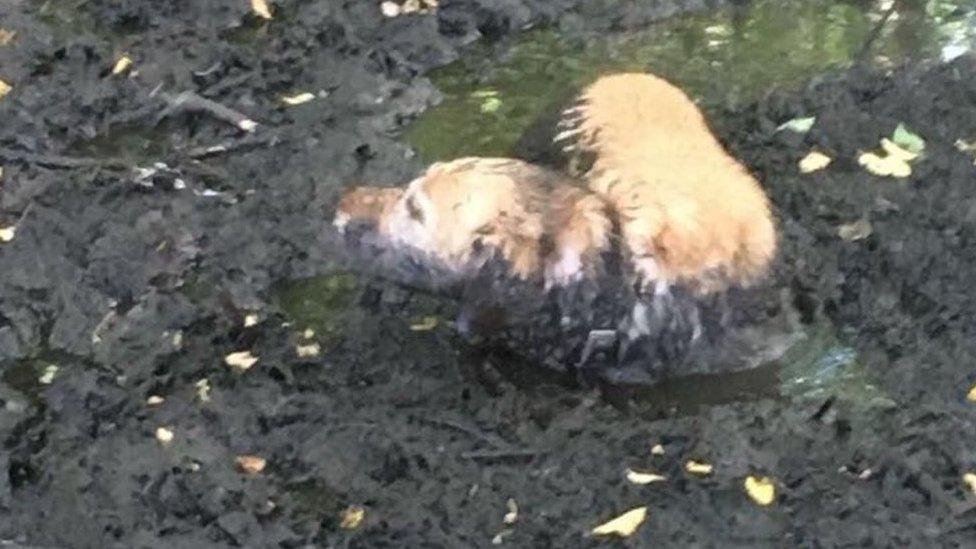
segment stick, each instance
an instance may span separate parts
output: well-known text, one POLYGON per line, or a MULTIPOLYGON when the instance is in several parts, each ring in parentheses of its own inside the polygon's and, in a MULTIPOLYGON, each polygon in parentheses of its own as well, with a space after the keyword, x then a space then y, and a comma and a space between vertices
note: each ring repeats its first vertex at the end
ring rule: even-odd
POLYGON ((246 132, 253 132, 258 123, 243 114, 218 103, 200 96, 194 92, 184 91, 174 96, 166 93, 160 93, 161 97, 168 102, 169 106, 160 113, 157 118, 157 123, 163 119, 178 112, 202 112, 229 123, 246 132))
POLYGON ((10 150, 11 149, 0 149, 0 157, 27 162, 54 169, 69 169, 95 167, 116 170, 124 170, 130 167, 121 160, 113 158, 103 159, 84 157, 73 157, 51 154, 40 154, 10 150))

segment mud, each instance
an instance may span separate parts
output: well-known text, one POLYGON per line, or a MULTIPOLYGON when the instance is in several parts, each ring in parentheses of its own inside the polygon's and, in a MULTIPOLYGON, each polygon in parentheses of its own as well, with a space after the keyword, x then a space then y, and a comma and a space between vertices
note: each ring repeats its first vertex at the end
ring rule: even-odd
POLYGON ((686 10, 716 8, 709 2, 444 1, 437 15, 383 19, 372 2, 278 4, 270 23, 251 16, 247 3, 81 2, 70 7, 16 0, 0 4, 0 27, 18 32, 13 43, 0 47, 0 77, 14 88, 0 103, 0 226, 17 225, 15 239, 0 245, 0 438, 0 540, 13 547, 479 547, 499 543, 516 547, 590 547, 603 543, 585 535, 593 526, 639 504, 649 506, 648 521, 625 546, 820 547, 860 545, 965 546, 972 539, 976 499, 960 479, 976 466, 972 443, 974 412, 964 395, 973 383, 976 203, 972 154, 956 150, 955 140, 976 138, 976 61, 966 56, 945 65, 917 62, 890 72, 860 68, 817 77, 801 92, 773 92, 749 107, 712 115, 722 140, 765 182, 781 220, 784 252, 776 275, 808 318, 824 317, 890 401, 884 407, 826 392, 798 398, 779 392, 766 376, 659 389, 655 403, 682 391, 695 396, 665 407, 592 393, 530 371, 509 377, 461 353, 449 331, 424 319, 443 314, 441 303, 394 292, 347 296, 342 278, 306 290, 332 295, 340 315, 304 334, 313 318, 285 317, 283 307, 300 311, 308 296, 287 283, 335 271, 324 228, 340 187, 354 182, 397 183, 423 167, 398 136, 408 122, 439 99, 426 71, 456 59, 480 36, 500 51, 522 29, 553 21, 564 33, 629 29, 686 10), (904 182, 871 177, 851 160, 902 122, 927 139, 927 155, 904 182), (249 136, 209 114, 167 110, 167 98, 189 90, 241 112, 260 124, 249 136), (742 492, 742 479, 753 472, 776 478, 779 498, 770 508, 759 508, 742 492), (801 177, 795 163, 814 146, 836 158, 828 170, 801 177), (837 237, 837 226, 862 218, 871 222, 871 236, 851 243, 837 237), (667 482, 640 487, 624 479, 626 467, 661 471, 667 482), (235 471, 234 458, 245 453, 267 458, 267 469, 255 475, 235 471), (225 366, 224 355, 246 349, 260 360, 246 373, 225 366), (774 130, 791 117, 819 117, 805 137, 774 130), (349 504, 365 507, 365 521, 352 531, 340 527, 340 514, 349 504), (689 477, 681 468, 692 457, 715 465, 708 478, 689 477), (110 74, 123 51, 132 56, 137 76, 110 74), (284 107, 280 97, 307 91, 318 96, 304 105, 284 107), (295 349, 314 340, 322 344, 319 356, 300 358, 295 349), (516 524, 503 525, 509 497, 520 507, 516 524), (167 445, 154 436, 162 425, 175 435, 167 445))

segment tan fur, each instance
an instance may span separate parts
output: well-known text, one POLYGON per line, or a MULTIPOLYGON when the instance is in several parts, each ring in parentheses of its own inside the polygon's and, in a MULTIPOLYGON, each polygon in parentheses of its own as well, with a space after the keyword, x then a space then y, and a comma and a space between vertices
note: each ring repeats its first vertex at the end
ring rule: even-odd
POLYGON ((363 221, 380 225, 382 221, 388 218, 390 212, 398 200, 403 194, 403 189, 383 187, 360 186, 349 189, 343 193, 336 210, 335 224, 344 228, 349 222, 363 221))
POLYGON ((525 279, 545 275, 548 285, 564 283, 591 269, 596 255, 609 246, 611 226, 601 199, 573 185, 570 179, 521 161, 512 159, 468 157, 434 164, 396 196, 388 190, 361 186, 346 192, 339 206, 336 219, 367 219, 376 221, 379 231, 394 242, 424 251, 456 269, 476 267, 485 255, 477 253, 483 248, 498 250, 511 265, 514 274, 525 279), (542 248, 547 234, 554 244, 551 250, 542 248))
POLYGON ((578 148, 595 152, 596 160, 587 177, 591 189, 605 198, 618 213, 624 245, 641 276, 652 282, 685 283, 704 293, 723 290, 728 284, 749 284, 765 273, 778 245, 769 203, 759 184, 722 146, 713 134, 700 110, 681 90, 662 79, 648 74, 628 73, 601 77, 581 94, 581 106, 566 113, 579 118, 572 132, 578 148))

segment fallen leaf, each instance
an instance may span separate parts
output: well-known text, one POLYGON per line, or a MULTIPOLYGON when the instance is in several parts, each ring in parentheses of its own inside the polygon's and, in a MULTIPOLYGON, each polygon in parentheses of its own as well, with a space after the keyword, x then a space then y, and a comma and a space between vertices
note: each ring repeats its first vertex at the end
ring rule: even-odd
POLYGON ((890 155, 883 157, 875 153, 862 153, 858 158, 859 164, 872 174, 884 177, 887 176, 892 176, 900 178, 908 177, 911 173, 911 167, 906 161, 890 155))
POLYGON ((302 333, 302 337, 305 339, 311 339, 315 336, 315 332, 314 330, 310 328, 306 328, 302 333))
POLYGON ((11 86, 2 80, 0 80, 0 99, 1 99, 5 96, 12 90, 12 86, 11 86))
POLYGON ((225 364, 241 371, 245 371, 251 368, 254 364, 258 362, 258 358, 254 356, 248 351, 241 351, 228 354, 225 358, 225 364))
POLYGON ((429 331, 435 328, 438 324, 438 320, 436 316, 426 316, 419 322, 410 325, 410 329, 413 331, 429 331))
POLYGON ((268 4, 266 0, 251 0, 251 7, 253 12, 260 17, 268 20, 272 19, 272 15, 268 4))
POLYGON ((365 510, 362 506, 351 505, 342 511, 340 515, 340 528, 348 530, 356 529, 362 522, 365 516, 365 510))
POLYGON ((901 147, 896 143, 891 140, 886 138, 881 138, 881 145, 883 149, 889 156, 905 162, 909 162, 917 158, 918 154, 905 149, 901 147))
POLYGON ((9 226, 0 228, 0 243, 6 243, 11 241, 14 239, 16 232, 16 226, 9 226))
POLYGON ((401 6, 401 13, 406 14, 415 13, 419 11, 421 7, 420 0, 406 0, 401 6))
POLYGON ((260 474, 265 468, 267 463, 266 459, 259 456, 251 455, 240 455, 235 458, 235 464, 238 470, 244 473, 251 474, 260 474))
POLYGON ((662 444, 658 443, 658 444, 653 445, 651 449, 651 454, 657 456, 661 456, 665 454, 665 450, 662 444))
POLYGON ((246 132, 253 132, 259 124, 253 120, 249 119, 244 119, 237 123, 237 126, 242 130, 246 132))
POLYGON ((315 357, 319 355, 321 351, 320 345, 314 342, 306 345, 300 345, 296 346, 296 353, 299 358, 310 358, 315 357))
POLYGON ((970 490, 976 493, 976 473, 970 472, 966 472, 962 477, 963 481, 967 486, 970 490))
POLYGON ((397 3, 390 1, 385 1, 380 4, 381 13, 386 17, 392 18, 400 15, 401 11, 400 7, 397 3))
POLYGON ((127 55, 122 55, 117 61, 113 67, 111 74, 114 75, 118 75, 124 72, 130 68, 133 64, 132 59, 127 55))
POLYGON ((174 438, 174 432, 170 429, 166 427, 158 427, 155 432, 155 436, 158 441, 164 445, 170 443, 174 438))
POLYGON ((484 100, 481 105, 480 108, 481 113, 486 114, 494 113, 499 110, 502 105, 502 101, 496 97, 489 97, 484 100))
POLYGON ((303 92, 290 96, 282 97, 282 101, 287 105, 292 106, 300 105, 304 103, 308 102, 314 99, 315 95, 309 92, 303 92))
POLYGON ((645 485, 666 480, 665 476, 654 473, 638 472, 628 468, 626 472, 626 477, 632 484, 645 485))
POLYGON ((53 382, 56 375, 59 369, 58 365, 50 364, 45 367, 43 372, 38 379, 38 383, 45 385, 49 385, 53 382))
POLYGON ((775 499, 775 485, 772 480, 767 477, 762 477, 748 476, 744 482, 744 489, 751 499, 761 506, 767 506, 773 503, 775 499))
POLYGON ((211 387, 208 379, 204 378, 196 382, 195 386, 198 399, 202 402, 210 402, 210 397, 211 387))
POLYGON ((614 535, 624 537, 630 537, 636 530, 646 519, 647 511, 647 507, 638 507, 628 511, 621 515, 607 522, 596 527, 592 530, 592 534, 600 536, 614 535))
POLYGON ((166 401, 162 396, 156 395, 151 395, 146 399, 146 404, 150 406, 157 406, 162 404, 166 401))
POLYGON ((245 328, 254 326, 258 324, 259 318, 258 314, 254 313, 250 313, 245 315, 244 322, 244 326, 245 328))
POLYGON ((4 29, 0 27, 0 46, 4 46, 9 45, 15 38, 18 32, 4 29))
POLYGON ((685 465, 685 469, 688 473, 700 476, 710 475, 713 471, 713 465, 705 462, 700 462, 693 460, 688 460, 685 465))
POLYGON ((824 154, 817 151, 812 151, 798 162, 798 166, 801 173, 805 174, 820 170, 825 168, 832 162, 832 158, 824 154))
POLYGON ((780 125, 777 129, 777 131, 787 130, 803 134, 808 133, 816 121, 816 116, 809 117, 795 118, 780 125))
POLYGON ((872 234, 873 228, 870 222, 863 218, 856 221, 838 226, 838 236, 842 239, 849 242, 861 240, 866 238, 872 234))
POLYGON ((508 511, 503 518, 503 523, 507 525, 514 524, 518 520, 518 516, 519 510, 517 504, 513 498, 509 498, 506 503, 508 511))
POLYGON ((891 141, 910 152, 917 155, 924 151, 926 144, 923 138, 907 129, 907 127, 901 122, 892 134, 891 141))
POLYGON ((969 391, 967 394, 967 399, 971 402, 976 402, 976 385, 974 385, 969 391))

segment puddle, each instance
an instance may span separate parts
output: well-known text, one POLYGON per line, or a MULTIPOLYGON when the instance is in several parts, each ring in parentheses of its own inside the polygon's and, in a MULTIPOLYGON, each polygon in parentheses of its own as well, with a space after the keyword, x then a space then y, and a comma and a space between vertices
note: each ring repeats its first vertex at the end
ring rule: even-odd
MULTIPOLYGON (((562 37, 554 29, 533 30, 499 56, 492 45, 481 44, 466 58, 431 74, 432 80, 445 95, 444 101, 414 122, 403 137, 428 162, 466 155, 512 155, 512 147, 542 113, 563 101, 602 72, 618 70, 649 70, 666 76, 687 90, 705 109, 740 105, 756 100, 771 88, 795 86, 818 74, 850 65, 864 53, 865 61, 884 66, 912 59, 946 59, 970 50, 976 41, 976 4, 955 1, 899 2, 897 9, 882 26, 882 6, 851 1, 758 0, 742 7, 671 19, 640 32, 573 39, 562 37)), ((625 398, 680 409, 751 399, 770 398, 793 400, 834 399, 864 409, 884 408, 895 405, 871 378, 853 350, 838 343, 831 327, 817 327, 776 363, 734 374, 694 376, 667 382, 652 389, 610 391, 609 399, 625 398)), ((352 301, 356 283, 348 277, 332 276, 294 283, 281 294, 281 305, 300 329, 310 327, 320 334, 339 333, 357 307, 352 301)), ((541 375, 531 383, 565 383, 565 375, 541 375)))
MULTIPOLYGON (((514 144, 541 112, 561 102, 600 73, 615 70, 649 70, 673 80, 697 99, 706 110, 715 105, 734 106, 752 101, 772 87, 796 85, 820 73, 851 64, 882 19, 879 7, 852 1, 759 0, 742 7, 675 18, 636 33, 566 39, 550 28, 529 32, 499 61, 490 46, 482 46, 464 59, 430 74, 434 83, 445 95, 443 103, 425 113, 408 128, 404 137, 426 163, 466 155, 510 155, 514 144)), ((898 9, 873 40, 868 61, 887 65, 912 58, 948 58, 970 50, 976 41, 976 5, 960 0, 929 0, 925 2, 898 2, 898 9)))
POLYGON ((355 300, 361 288, 355 276, 345 273, 333 274, 296 281, 288 284, 278 294, 278 303, 300 332, 311 328, 319 339, 331 340, 341 335, 349 315, 355 312, 355 300))

